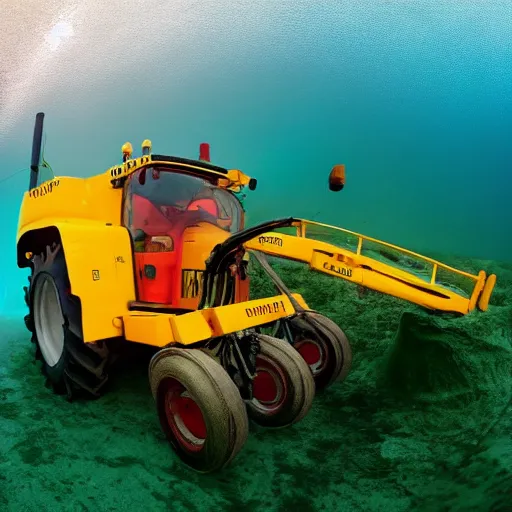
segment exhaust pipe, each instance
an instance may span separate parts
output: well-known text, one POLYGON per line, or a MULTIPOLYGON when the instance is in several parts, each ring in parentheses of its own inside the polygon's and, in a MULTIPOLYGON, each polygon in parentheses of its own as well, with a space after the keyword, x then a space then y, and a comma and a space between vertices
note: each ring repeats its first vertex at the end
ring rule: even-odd
POLYGON ((30 169, 31 170, 30 174, 29 191, 37 187, 39 169, 39 165, 41 156, 41 150, 43 129, 44 117, 44 113, 41 112, 36 115, 33 138, 32 149, 32 153, 30 169))

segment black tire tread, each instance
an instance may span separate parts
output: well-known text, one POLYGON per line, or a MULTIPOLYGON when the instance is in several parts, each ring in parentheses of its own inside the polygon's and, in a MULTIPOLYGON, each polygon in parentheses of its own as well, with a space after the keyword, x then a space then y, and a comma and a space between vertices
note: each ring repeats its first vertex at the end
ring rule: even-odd
MULTIPOLYGON (((58 378, 52 376, 43 358, 37 337, 34 320, 32 300, 34 288, 37 284, 37 276, 43 271, 48 273, 57 280, 56 266, 61 265, 59 273, 67 278, 67 272, 65 268, 65 260, 59 244, 54 243, 46 247, 46 252, 39 255, 32 268, 32 275, 28 278, 30 287, 24 287, 25 302, 29 308, 29 314, 25 316, 25 324, 28 330, 32 333, 31 340, 35 345, 35 359, 41 361, 41 370, 46 379, 45 385, 50 388, 57 394, 66 394, 69 401, 77 397, 93 399, 99 398, 103 394, 108 378, 107 370, 111 360, 107 346, 104 342, 101 350, 93 350, 90 345, 85 343, 69 329, 66 312, 63 307, 65 346, 64 350, 66 359, 64 371, 58 378)), ((68 300, 67 307, 79 307, 79 302, 68 300)), ((60 297, 62 304, 64 298, 60 297)))

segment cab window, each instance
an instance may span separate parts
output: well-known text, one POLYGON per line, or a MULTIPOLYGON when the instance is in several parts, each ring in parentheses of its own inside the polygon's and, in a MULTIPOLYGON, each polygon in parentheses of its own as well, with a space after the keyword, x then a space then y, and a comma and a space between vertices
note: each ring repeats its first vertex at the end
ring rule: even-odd
POLYGON ((204 222, 210 223, 226 231, 233 233, 242 229, 243 216, 241 204, 233 194, 212 184, 203 178, 155 167, 148 167, 132 174, 125 184, 123 222, 135 239, 140 238, 141 234, 152 236, 166 235, 172 230, 183 230, 189 226, 204 222))

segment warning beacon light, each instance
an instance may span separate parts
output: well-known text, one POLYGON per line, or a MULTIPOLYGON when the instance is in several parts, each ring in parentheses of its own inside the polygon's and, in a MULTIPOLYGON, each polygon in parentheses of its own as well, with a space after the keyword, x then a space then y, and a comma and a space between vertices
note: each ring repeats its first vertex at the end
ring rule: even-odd
POLYGON ((131 158, 133 152, 133 148, 131 143, 129 142, 127 142, 122 146, 123 162, 125 162, 131 158))
POLYGON ((210 162, 210 145, 207 143, 201 143, 200 145, 200 149, 199 160, 207 162, 210 162))
POLYGON ((336 164, 332 169, 329 176, 329 190, 336 192, 340 191, 344 188, 345 184, 345 164, 336 164))
POLYGON ((147 139, 145 139, 142 143, 142 155, 148 155, 151 153, 152 145, 151 141, 147 139))

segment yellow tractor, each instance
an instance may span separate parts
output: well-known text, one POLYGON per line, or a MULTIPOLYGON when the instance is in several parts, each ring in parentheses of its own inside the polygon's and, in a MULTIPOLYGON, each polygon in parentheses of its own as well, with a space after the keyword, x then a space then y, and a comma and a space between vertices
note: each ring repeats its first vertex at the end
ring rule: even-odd
MULTIPOLYGON (((114 348, 127 342, 149 345, 156 349, 149 365, 149 380, 161 426, 177 455, 196 471, 209 472, 222 468, 240 451, 248 435, 248 420, 267 427, 283 427, 296 423, 308 413, 316 391, 343 380, 350 369, 352 357, 349 342, 340 328, 330 319, 310 309, 301 295, 290 292, 271 266, 266 255, 304 262, 313 270, 436 310, 465 314, 476 308, 486 310, 496 277, 465 273, 401 248, 339 228, 295 218, 284 218, 246 227, 240 195, 243 189, 255 190, 257 182, 237 169, 227 169, 211 164, 208 144, 201 144, 198 160, 153 154, 150 140, 143 141, 141 156, 134 158, 129 142, 122 147, 122 163, 90 178, 54 177, 43 182, 39 172, 44 113, 38 113, 35 124, 29 187, 22 200, 17 237, 17 265, 32 271, 24 294, 29 311, 25 319, 45 375, 53 390, 70 398, 78 396, 98 397, 104 392, 114 348), (260 299, 249 298, 248 254, 263 267, 276 287, 277 295, 260 299), (261 333, 270 326, 273 335, 261 333)), ((335 166, 329 178, 330 190, 342 190, 344 182, 344 166, 335 166)))

